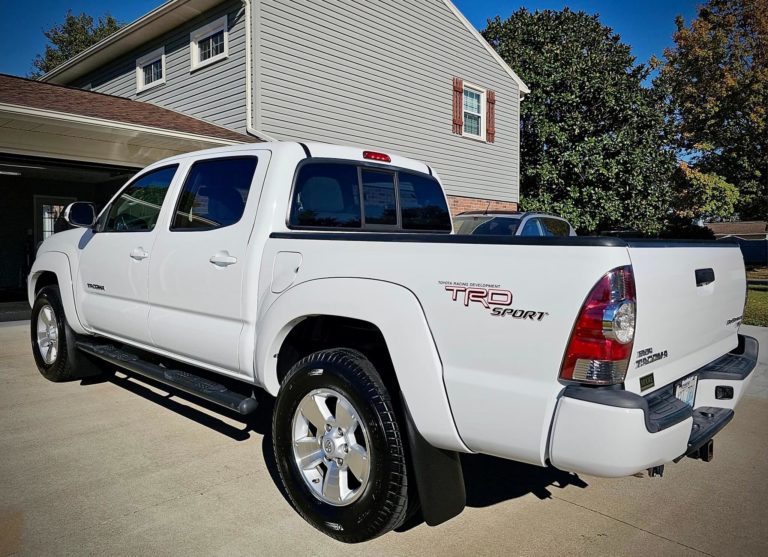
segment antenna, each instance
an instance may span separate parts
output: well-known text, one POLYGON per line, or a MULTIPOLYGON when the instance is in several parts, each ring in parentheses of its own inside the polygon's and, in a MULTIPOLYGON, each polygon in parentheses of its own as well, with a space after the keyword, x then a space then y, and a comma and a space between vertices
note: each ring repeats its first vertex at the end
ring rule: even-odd
POLYGON ((483 214, 486 215, 488 214, 488 211, 490 207, 491 203, 489 200, 485 210, 483 214))

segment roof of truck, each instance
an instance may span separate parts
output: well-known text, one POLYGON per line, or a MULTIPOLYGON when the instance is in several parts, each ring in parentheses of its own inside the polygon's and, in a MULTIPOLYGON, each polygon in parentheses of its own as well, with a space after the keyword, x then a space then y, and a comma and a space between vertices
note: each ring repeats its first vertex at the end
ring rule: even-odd
POLYGON ((269 150, 275 153, 288 151, 303 152, 305 157, 315 159, 332 159, 349 160, 381 166, 388 166, 430 174, 434 174, 433 170, 424 162, 402 156, 389 150, 383 150, 373 147, 346 146, 322 143, 307 143, 291 141, 277 141, 235 145, 215 148, 192 152, 165 159, 154 164, 165 164, 170 161, 215 154, 240 153, 256 150, 269 150), (392 159, 389 163, 372 160, 364 158, 364 152, 373 152, 387 155, 392 159))

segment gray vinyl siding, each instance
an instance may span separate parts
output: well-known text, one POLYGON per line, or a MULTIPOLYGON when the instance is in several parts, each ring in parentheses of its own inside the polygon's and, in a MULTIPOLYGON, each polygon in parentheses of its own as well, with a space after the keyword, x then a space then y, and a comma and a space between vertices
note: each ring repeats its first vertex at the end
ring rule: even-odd
POLYGON ((99 92, 148 102, 244 133, 246 128, 245 61, 245 13, 241 1, 231 1, 218 6, 194 19, 161 38, 148 43, 141 48, 80 79, 73 85, 99 92), (228 15, 228 58, 191 72, 190 47, 190 32, 224 15, 228 15), (136 59, 160 47, 165 46, 166 63, 165 84, 137 93, 136 88, 136 59))
POLYGON ((393 0, 386 2, 287 0, 260 0, 255 19, 257 86, 256 108, 257 128, 276 138, 359 145, 378 148, 425 160, 439 172, 449 194, 506 201, 518 201, 519 165, 519 88, 514 80, 441 0, 393 0), (455 75, 472 84, 496 91, 496 142, 491 144, 452 134, 452 79, 455 75))

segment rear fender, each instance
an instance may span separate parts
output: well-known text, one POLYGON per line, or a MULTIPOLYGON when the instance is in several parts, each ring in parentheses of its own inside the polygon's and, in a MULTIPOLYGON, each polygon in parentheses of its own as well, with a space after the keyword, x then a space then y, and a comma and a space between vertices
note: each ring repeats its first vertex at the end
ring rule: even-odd
POLYGON ((380 330, 386 342, 403 396, 411 413, 415 427, 430 444, 439 448, 469 452, 457 433, 444 385, 442 365, 422 308, 414 294, 402 286, 379 280, 348 278, 332 278, 307 281, 291 288, 278 297, 259 318, 259 332, 256 343, 256 382, 260 384, 272 395, 276 395, 280 388, 277 371, 277 357, 283 342, 294 326, 307 317, 321 315, 344 317, 370 322, 380 330))

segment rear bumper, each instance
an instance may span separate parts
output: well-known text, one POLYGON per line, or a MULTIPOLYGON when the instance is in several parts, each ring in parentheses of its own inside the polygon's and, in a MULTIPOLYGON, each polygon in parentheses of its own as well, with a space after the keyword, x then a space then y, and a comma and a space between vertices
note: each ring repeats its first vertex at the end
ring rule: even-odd
POLYGON ((738 348, 691 374, 699 375, 694 410, 674 397, 671 384, 644 397, 621 389, 568 386, 562 391, 554 417, 549 447, 549 457, 552 464, 560 469, 606 477, 624 476, 673 461, 695 452, 725 426, 733 418, 733 409, 745 392, 757 362, 758 343, 755 339, 740 335, 738 348))

